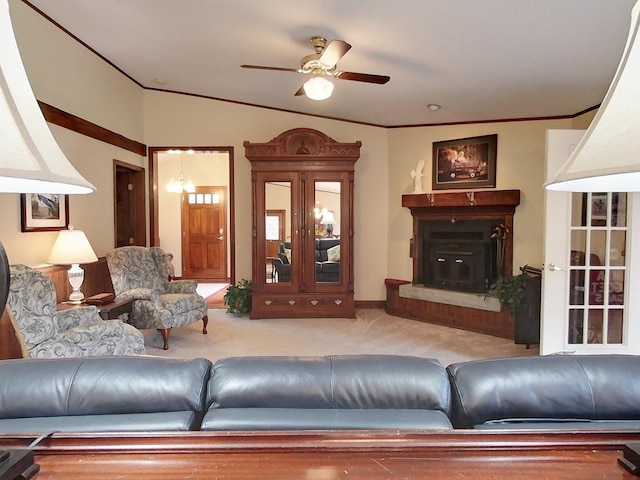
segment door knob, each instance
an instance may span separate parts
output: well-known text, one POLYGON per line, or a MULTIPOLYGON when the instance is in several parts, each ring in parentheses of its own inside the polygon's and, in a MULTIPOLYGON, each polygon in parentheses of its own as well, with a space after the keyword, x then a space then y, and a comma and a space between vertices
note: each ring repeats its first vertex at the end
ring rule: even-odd
POLYGON ((551 271, 565 271, 565 268, 561 267, 558 266, 553 263, 550 263, 547 267, 548 270, 551 271))

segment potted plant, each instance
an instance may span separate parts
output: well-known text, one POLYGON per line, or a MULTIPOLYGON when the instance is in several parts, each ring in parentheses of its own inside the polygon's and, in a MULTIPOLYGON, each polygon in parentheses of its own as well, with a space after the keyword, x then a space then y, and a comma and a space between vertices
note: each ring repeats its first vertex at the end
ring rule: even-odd
POLYGON ((509 309, 513 317, 515 318, 519 309, 520 309, 524 302, 526 285, 525 287, 525 273, 523 269, 521 269, 521 274, 513 276, 500 278, 496 283, 491 286, 489 293, 497 298, 501 303, 503 305, 509 309))
POLYGON ((240 316, 251 311, 252 299, 252 281, 244 279, 234 285, 230 285, 227 289, 227 293, 223 296, 225 305, 229 308, 225 311, 235 316, 240 316))
POLYGON ((509 277, 500 278, 490 289, 489 293, 498 298, 502 305, 508 308, 515 321, 515 335, 514 339, 516 344, 526 344, 527 348, 532 344, 538 344, 540 336, 540 277, 541 273, 538 269, 530 268, 526 265, 520 268, 521 274, 509 277))

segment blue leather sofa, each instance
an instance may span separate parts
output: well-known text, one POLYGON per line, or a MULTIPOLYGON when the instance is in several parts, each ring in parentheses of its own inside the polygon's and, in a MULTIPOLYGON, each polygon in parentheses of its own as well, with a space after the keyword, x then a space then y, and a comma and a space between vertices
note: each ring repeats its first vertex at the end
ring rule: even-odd
MULTIPOLYGON (((328 250, 333 247, 340 245, 340 239, 336 238, 317 238, 315 241, 315 255, 316 277, 317 282, 340 282, 340 261, 330 261, 328 258, 328 250)), ((285 253, 285 249, 291 249, 291 242, 283 242, 278 245, 278 258, 273 259, 273 264, 276 270, 278 282, 283 283, 291 282, 291 265, 285 253)))
POLYGON ((147 356, 129 357, 123 356, 50 359, 25 359, 0 361, 0 434, 92 431, 291 430, 364 429, 422 430, 479 429, 549 429, 579 430, 583 429, 640 430, 640 357, 619 355, 520 357, 457 363, 445 368, 434 359, 392 355, 338 355, 322 357, 237 357, 218 360, 213 366, 207 359, 179 360, 147 356))

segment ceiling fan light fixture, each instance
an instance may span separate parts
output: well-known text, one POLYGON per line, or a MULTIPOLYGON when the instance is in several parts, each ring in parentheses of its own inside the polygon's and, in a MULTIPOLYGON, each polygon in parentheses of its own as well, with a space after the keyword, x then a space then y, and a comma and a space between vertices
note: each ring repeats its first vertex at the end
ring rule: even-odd
POLYGON ((333 83, 326 78, 323 74, 315 75, 310 79, 304 83, 303 88, 306 96, 313 100, 324 100, 330 97, 334 87, 333 83))

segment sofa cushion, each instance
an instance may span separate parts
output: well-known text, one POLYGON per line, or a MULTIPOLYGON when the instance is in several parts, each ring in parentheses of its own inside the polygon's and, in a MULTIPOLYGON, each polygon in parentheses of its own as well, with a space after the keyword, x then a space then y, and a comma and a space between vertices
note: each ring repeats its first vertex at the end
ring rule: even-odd
POLYGON ((326 262, 328 259, 328 249, 340 245, 340 239, 336 238, 320 238, 315 240, 316 260, 318 262, 326 262))
MULTIPOLYGON (((210 373, 211 361, 204 359, 182 360, 154 357, 141 357, 114 356, 110 357, 89 357, 77 358, 9 360, 0 362, 0 423, 5 419, 40 417, 105 416, 120 416, 126 424, 128 414, 176 413, 176 418, 163 417, 173 426, 179 416, 178 424, 183 424, 186 417, 193 419, 188 428, 197 428, 205 407, 206 389, 210 373)), ((159 423, 157 429, 163 429, 163 425, 159 423)))
POLYGON ((372 429, 451 429, 452 425, 446 414, 441 411, 410 409, 322 409, 300 408, 296 409, 288 408, 226 408, 213 411, 205 416, 201 429, 222 431, 233 430, 309 430, 372 429))
POLYGON ((327 250, 327 260, 331 262, 339 262, 340 260, 340 245, 337 245, 328 249, 327 250))
POLYGON ((488 430, 528 430, 551 429, 576 430, 596 430, 608 429, 619 430, 640 429, 640 420, 600 420, 578 419, 507 419, 503 420, 488 421, 480 425, 474 426, 474 429, 488 430))
POLYGON ((449 422, 443 422, 449 412, 449 386, 445 368, 435 360, 415 357, 388 355, 345 355, 321 357, 242 357, 221 359, 215 363, 209 387, 209 401, 211 406, 205 417, 203 428, 222 429, 224 425, 249 425, 253 427, 279 429, 296 423, 294 419, 305 419, 298 428, 314 422, 324 428, 333 428, 335 422, 341 419, 348 425, 360 425, 370 429, 374 418, 380 418, 379 428, 405 428, 411 418, 419 425, 438 425, 432 428, 444 428, 449 422), (410 413, 400 414, 404 410, 416 410, 410 413), (426 414, 427 411, 435 411, 441 414, 426 414), (323 411, 314 415, 313 411, 323 411))
POLYGON ((221 359, 214 364, 212 377, 209 384, 209 400, 210 408, 250 408, 254 407, 273 408, 331 408, 331 388, 330 377, 327 373, 329 361, 327 357, 292 357, 266 356, 264 357, 233 357, 221 359))
POLYGON ((452 392, 452 422, 457 429, 488 425, 507 427, 526 423, 537 424, 543 423, 558 428, 567 428, 567 422, 640 420, 640 357, 623 355, 560 355, 556 356, 504 358, 469 362, 450 365, 447 369, 451 380, 452 392))
POLYGON ((55 431, 68 432, 120 432, 163 431, 182 431, 198 429, 200 419, 193 411, 181 411, 177 412, 168 412, 104 415, 87 415, 17 418, 4 419, 0 420, 0 434, 35 433, 55 431))

